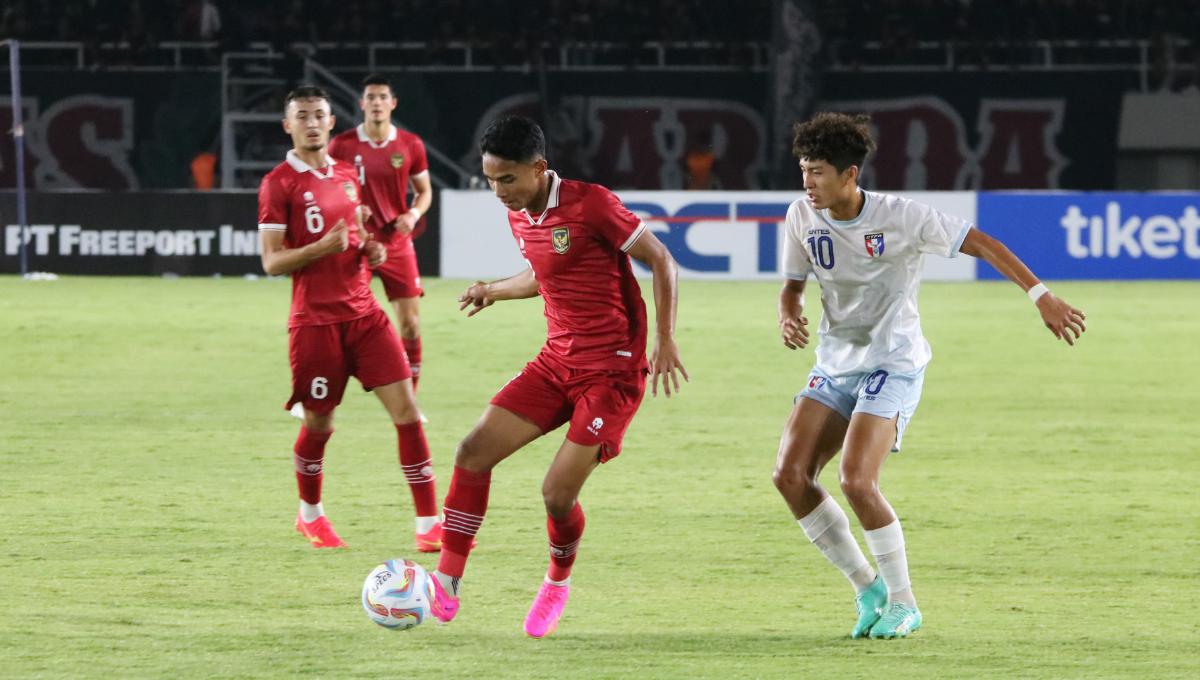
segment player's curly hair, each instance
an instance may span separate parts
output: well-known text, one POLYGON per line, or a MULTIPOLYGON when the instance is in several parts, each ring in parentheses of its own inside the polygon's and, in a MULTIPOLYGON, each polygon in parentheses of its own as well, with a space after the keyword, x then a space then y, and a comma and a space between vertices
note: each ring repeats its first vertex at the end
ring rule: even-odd
POLYGON ((493 121, 485 131, 479 142, 480 155, 488 154, 519 163, 526 163, 545 156, 545 138, 542 129, 532 119, 521 116, 504 116, 493 121))
POLYGON ((854 164, 861 168, 867 154, 877 148, 868 128, 869 116, 861 114, 855 115, 832 112, 821 112, 804 122, 796 123, 794 127, 793 154, 798 159, 823 160, 831 164, 840 172, 854 164))

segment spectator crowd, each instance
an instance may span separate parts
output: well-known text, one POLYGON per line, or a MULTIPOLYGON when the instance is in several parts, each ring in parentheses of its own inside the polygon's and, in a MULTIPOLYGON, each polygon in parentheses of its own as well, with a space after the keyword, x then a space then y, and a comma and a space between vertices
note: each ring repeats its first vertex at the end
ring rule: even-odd
MULTIPOLYGON (((149 48, 165 41, 216 41, 221 49, 241 48, 253 40, 273 43, 424 42, 437 46, 457 41, 493 47, 503 60, 527 60, 533 46, 608 43, 631 46, 650 41, 730 43, 768 42, 773 30, 772 0, 526 0, 512 4, 485 0, 0 0, 0 33, 26 40, 127 44, 132 63, 149 58, 149 48)), ((811 11, 839 60, 865 42, 881 43, 901 57, 920 41, 994 42, 999 41, 1131 39, 1162 40, 1164 36, 1200 39, 1200 6, 1196 0, 797 0, 811 11)))

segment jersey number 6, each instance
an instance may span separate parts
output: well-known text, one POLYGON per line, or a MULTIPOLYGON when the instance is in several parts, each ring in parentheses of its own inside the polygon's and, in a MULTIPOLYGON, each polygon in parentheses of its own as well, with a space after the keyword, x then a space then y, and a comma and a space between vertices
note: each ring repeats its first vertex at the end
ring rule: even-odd
POLYGON ((311 233, 315 234, 323 232, 325 224, 323 216, 320 212, 320 206, 312 205, 305 210, 305 221, 307 230, 311 233))

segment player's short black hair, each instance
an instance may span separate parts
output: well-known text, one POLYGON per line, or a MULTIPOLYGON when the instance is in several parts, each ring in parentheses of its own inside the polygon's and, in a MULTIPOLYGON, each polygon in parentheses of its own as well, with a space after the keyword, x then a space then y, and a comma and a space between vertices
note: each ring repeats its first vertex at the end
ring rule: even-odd
POLYGON ((306 99, 323 99, 330 102, 329 94, 323 89, 317 86, 305 84, 298 86, 287 94, 284 107, 285 113, 288 106, 292 101, 306 99))
POLYGON ((381 74, 376 73, 372 73, 363 78, 360 84, 359 91, 364 91, 369 86, 386 86, 393 94, 395 91, 391 84, 389 79, 381 74))
POLYGON ((853 164, 861 168, 867 154, 877 148, 869 130, 869 116, 861 114, 854 115, 831 112, 821 112, 804 122, 796 123, 794 127, 793 154, 797 159, 822 160, 832 164, 840 173, 853 164))
POLYGON ((512 161, 524 163, 545 156, 545 136, 539 125, 531 119, 523 116, 504 116, 493 121, 484 132, 479 142, 480 155, 488 154, 512 161))

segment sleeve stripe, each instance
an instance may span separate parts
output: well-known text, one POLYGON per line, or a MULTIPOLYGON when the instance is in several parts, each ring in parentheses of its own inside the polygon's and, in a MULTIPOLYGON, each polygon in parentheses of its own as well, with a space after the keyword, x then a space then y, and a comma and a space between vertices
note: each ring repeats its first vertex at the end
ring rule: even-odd
POLYGON ((789 272, 785 274, 785 278, 793 280, 804 281, 808 279, 808 274, 802 274, 789 272))
POLYGON ((949 258, 954 258, 959 254, 961 247, 973 225, 971 223, 967 223, 964 227, 961 232, 952 244, 950 250, 945 256, 949 258))
POLYGON ((646 230, 646 226, 644 222, 639 222, 639 226, 635 230, 621 247, 620 250, 623 252, 627 252, 641 236, 646 230))
POLYGON ((287 226, 286 224, 272 223, 259 223, 257 228, 261 231, 286 231, 287 226))
POLYGON ((410 179, 416 178, 425 177, 429 176, 429 170, 424 170, 420 172, 410 175, 410 179))

